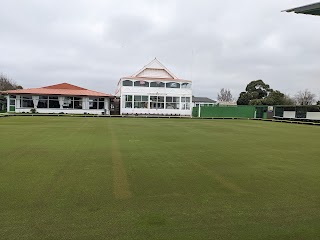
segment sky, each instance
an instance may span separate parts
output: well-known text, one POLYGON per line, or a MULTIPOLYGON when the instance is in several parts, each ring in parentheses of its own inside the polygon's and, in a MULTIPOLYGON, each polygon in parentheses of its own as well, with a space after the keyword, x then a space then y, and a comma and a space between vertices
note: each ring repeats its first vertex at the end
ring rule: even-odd
POLYGON ((179 78, 193 80, 193 95, 216 99, 220 88, 229 88, 236 99, 250 81, 261 79, 273 88, 292 96, 300 90, 309 89, 320 98, 320 17, 281 12, 281 10, 308 4, 315 0, 223 0, 55 0, 0 0, 0 72, 6 75, 25 88, 39 87, 66 82, 93 90, 114 94, 118 80, 123 77, 132 75, 156 57, 179 78))

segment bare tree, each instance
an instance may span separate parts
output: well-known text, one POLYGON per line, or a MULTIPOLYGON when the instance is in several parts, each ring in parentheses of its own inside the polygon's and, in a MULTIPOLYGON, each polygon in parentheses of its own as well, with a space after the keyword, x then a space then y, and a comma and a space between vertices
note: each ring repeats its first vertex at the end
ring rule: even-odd
POLYGON ((314 104, 316 99, 316 95, 312 93, 307 89, 303 90, 305 91, 300 91, 296 94, 294 98, 297 105, 310 105, 314 104))
POLYGON ((10 90, 21 89, 23 88, 11 79, 4 75, 0 73, 0 91, 5 91, 10 90))
POLYGON ((230 90, 228 89, 222 88, 220 91, 220 93, 218 93, 218 101, 223 102, 231 102, 233 101, 233 97, 230 90))

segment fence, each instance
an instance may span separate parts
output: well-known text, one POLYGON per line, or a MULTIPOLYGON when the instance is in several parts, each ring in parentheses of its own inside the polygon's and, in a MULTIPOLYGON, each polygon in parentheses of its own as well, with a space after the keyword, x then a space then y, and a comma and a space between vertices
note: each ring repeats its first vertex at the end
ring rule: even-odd
MULTIPOLYGON (((230 118, 234 117, 235 118, 254 118, 259 116, 255 116, 258 112, 256 106, 207 106, 203 107, 197 107, 193 108, 193 111, 192 116, 195 117, 215 117, 230 118), (199 113, 200 110, 200 115, 199 113)), ((259 115, 262 119, 264 115, 266 116, 263 108, 259 108, 259 115)))

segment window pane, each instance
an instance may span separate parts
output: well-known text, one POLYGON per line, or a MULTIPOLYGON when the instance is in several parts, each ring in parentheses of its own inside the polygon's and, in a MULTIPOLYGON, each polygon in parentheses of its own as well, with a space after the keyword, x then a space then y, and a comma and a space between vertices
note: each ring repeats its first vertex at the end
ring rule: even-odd
POLYGON ((179 103, 166 103, 166 109, 179 109, 179 103))
POLYGON ((80 97, 74 97, 75 102, 76 101, 79 101, 83 99, 80 97))
POLYGON ((142 96, 142 101, 148 101, 148 96, 142 96))
POLYGON ((170 82, 166 84, 166 87, 169 88, 180 88, 180 84, 175 82, 170 82))
POLYGON ((49 99, 56 100, 58 100, 58 97, 54 96, 49 96, 49 99))
POLYGON ((191 84, 189 83, 182 83, 181 86, 181 88, 191 88, 191 84))
POLYGON ((99 101, 99 109, 104 109, 104 101, 99 101))
POLYGON ((49 100, 49 108, 60 108, 60 105, 58 100, 49 100))
POLYGON ((172 102, 172 97, 166 97, 166 102, 172 102))
POLYGON ((74 101, 74 109, 82 109, 82 101, 74 101))
POLYGON ((134 108, 148 108, 148 103, 146 102, 135 102, 134 104, 134 108))
POLYGON ((34 107, 33 100, 22 100, 21 103, 21 107, 26 108, 33 108, 34 107))
POLYGON ((149 87, 149 82, 143 81, 135 81, 134 84, 134 86, 145 87, 149 87))
POLYGON ((141 101, 141 96, 134 96, 134 101, 141 101))
POLYGON ((42 100, 44 99, 38 101, 37 109, 38 108, 48 108, 48 100, 42 100))
POLYGON ((186 102, 186 97, 181 97, 181 102, 186 102))
POLYGON ((71 108, 72 110, 73 106, 73 97, 64 97, 63 108, 71 108))
POLYGON ((157 102, 157 96, 150 96, 150 101, 155 102, 157 102))
POLYGON ((128 101, 132 101, 132 95, 125 95, 125 100, 128 101))
POLYGON ((166 85, 162 82, 151 82, 150 85, 150 87, 162 87, 162 88, 166 85))
POLYGON ((132 108, 132 102, 126 102, 125 104, 125 108, 132 108))
POLYGON ((186 102, 190 102, 190 97, 186 97, 186 102))
POLYGON ((122 86, 133 86, 133 82, 129 80, 125 80, 124 82, 123 80, 122 86))
POLYGON ((173 102, 180 102, 180 101, 179 97, 173 97, 173 102))
POLYGON ((39 96, 39 100, 47 100, 48 98, 48 96, 39 96))
POLYGON ((22 96, 23 100, 32 100, 32 96, 23 96, 23 98, 22 96))
POLYGON ((15 100, 14 99, 10 99, 10 105, 14 106, 15 104, 15 100))
POLYGON ((100 103, 101 102, 104 102, 106 100, 103 98, 99 98, 100 103))
POLYGON ((158 97, 158 102, 164 102, 164 97, 158 97))
POLYGON ((93 100, 89 101, 89 109, 97 109, 98 107, 98 102, 96 101, 91 101, 93 100))

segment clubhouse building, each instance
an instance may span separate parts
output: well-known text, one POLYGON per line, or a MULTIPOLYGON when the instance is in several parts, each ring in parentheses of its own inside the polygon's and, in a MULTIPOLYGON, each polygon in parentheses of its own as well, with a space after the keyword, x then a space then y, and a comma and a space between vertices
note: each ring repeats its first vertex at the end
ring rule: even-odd
POLYGON ((39 113, 57 113, 80 114, 110 114, 110 99, 114 97, 109 94, 94 91, 66 83, 60 83, 62 84, 53 85, 40 88, 23 89, 6 91, 1 93, 7 95, 7 112, 28 113, 33 110, 39 113))
POLYGON ((121 78, 118 83, 116 92, 116 96, 120 98, 120 114, 160 115, 168 115, 191 116, 192 110, 191 111, 192 103, 192 81, 178 78, 161 63, 156 58, 139 71, 131 76, 121 78))

